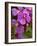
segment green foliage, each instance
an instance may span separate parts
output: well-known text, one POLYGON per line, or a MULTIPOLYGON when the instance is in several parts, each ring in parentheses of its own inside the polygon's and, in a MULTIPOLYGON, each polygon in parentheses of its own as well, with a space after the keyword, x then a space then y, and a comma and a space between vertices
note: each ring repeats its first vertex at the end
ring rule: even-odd
POLYGON ((30 24, 27 28, 26 26, 26 32, 24 33, 27 38, 31 38, 32 36, 32 26, 30 24))
POLYGON ((15 39, 15 26, 12 26, 11 33, 11 39, 15 39))

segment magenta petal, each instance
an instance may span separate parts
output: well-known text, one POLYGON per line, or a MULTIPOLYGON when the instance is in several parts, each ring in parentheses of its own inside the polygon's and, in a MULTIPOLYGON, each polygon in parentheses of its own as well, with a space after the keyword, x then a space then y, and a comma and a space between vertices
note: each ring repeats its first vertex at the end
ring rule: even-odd
POLYGON ((18 20, 22 25, 26 24, 25 18, 23 18, 23 14, 24 15, 21 11, 18 15, 18 20))
POLYGON ((26 9, 29 9, 27 10, 32 11, 32 7, 26 7, 26 9))
POLYGON ((20 22, 22 25, 26 24, 26 20, 25 19, 21 19, 20 22))
POLYGON ((12 11, 12 15, 15 16, 18 14, 16 13, 20 13, 18 12, 20 11, 15 8, 13 8, 12 11))
POLYGON ((29 13, 25 8, 23 11, 23 14, 28 15, 29 15, 29 13))
POLYGON ((28 15, 27 17, 26 15, 26 20, 29 24, 31 20, 31 17, 28 15))
POLYGON ((18 7, 18 8, 21 12, 23 9, 23 7, 18 7))
POLYGON ((25 9, 24 8, 23 13, 24 13, 26 17, 25 17, 27 22, 29 23, 31 21, 31 17, 29 16, 29 12, 25 9))

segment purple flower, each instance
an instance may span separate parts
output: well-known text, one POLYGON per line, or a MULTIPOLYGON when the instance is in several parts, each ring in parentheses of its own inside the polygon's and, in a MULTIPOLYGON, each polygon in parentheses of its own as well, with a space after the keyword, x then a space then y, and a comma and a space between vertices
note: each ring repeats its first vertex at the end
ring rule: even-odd
POLYGON ((16 33, 20 33, 19 34, 24 32, 24 27, 22 26, 18 26, 16 29, 16 33))
POLYGON ((16 31, 16 37, 17 39, 21 39, 24 38, 23 34, 24 30, 24 26, 19 26, 17 27, 15 33, 16 31))
POLYGON ((16 28, 15 31, 15 35, 17 39, 21 39, 25 37, 24 36, 23 34, 26 30, 25 31, 25 26, 26 28, 25 23, 28 27, 29 22, 30 23, 32 19, 32 8, 28 7, 22 8, 24 7, 16 7, 19 9, 13 8, 12 9, 12 16, 13 16, 17 17, 17 21, 16 19, 12 19, 11 22, 12 25, 16 28), (31 15, 30 16, 30 14, 31 14, 31 15))
POLYGON ((30 23, 31 19, 30 15, 29 17, 29 13, 25 8, 23 11, 18 14, 18 21, 23 25, 27 23, 25 22, 30 23))
POLYGON ((20 12, 20 11, 15 8, 13 8, 12 11, 12 15, 15 16, 20 12))
POLYGON ((22 12, 24 13, 22 14, 29 15, 29 11, 26 10, 28 9, 24 9, 22 12))
POLYGON ((21 11, 18 15, 18 20, 17 18, 18 22, 22 23, 20 24, 25 24, 26 22, 24 17, 23 19, 23 15, 24 15, 21 11))
MULTIPOLYGON (((27 10, 27 7, 25 9, 23 7, 18 7, 18 9, 14 8, 12 9, 12 14, 15 16, 17 15, 17 20, 21 24, 23 25, 27 23, 30 23, 31 20, 30 14, 31 14, 31 11, 29 11, 27 10), (23 10, 21 11, 21 10, 23 10), (19 9, 19 10, 18 10, 19 9)), ((32 8, 30 8, 30 7, 28 8, 29 10, 32 10, 32 8)))

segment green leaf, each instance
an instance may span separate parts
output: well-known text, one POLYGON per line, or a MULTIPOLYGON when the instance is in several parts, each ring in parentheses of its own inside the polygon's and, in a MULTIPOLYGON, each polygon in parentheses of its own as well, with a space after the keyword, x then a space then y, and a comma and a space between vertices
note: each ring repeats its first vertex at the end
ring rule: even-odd
POLYGON ((26 32, 24 33, 27 38, 33 37, 32 36, 32 28, 30 24, 26 29, 26 32))

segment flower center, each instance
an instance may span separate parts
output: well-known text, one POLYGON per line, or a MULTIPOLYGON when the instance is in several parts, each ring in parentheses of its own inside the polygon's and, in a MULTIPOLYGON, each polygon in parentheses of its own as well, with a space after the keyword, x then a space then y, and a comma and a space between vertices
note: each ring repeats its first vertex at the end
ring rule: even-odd
POLYGON ((23 15, 23 19, 25 19, 25 15, 23 15))

